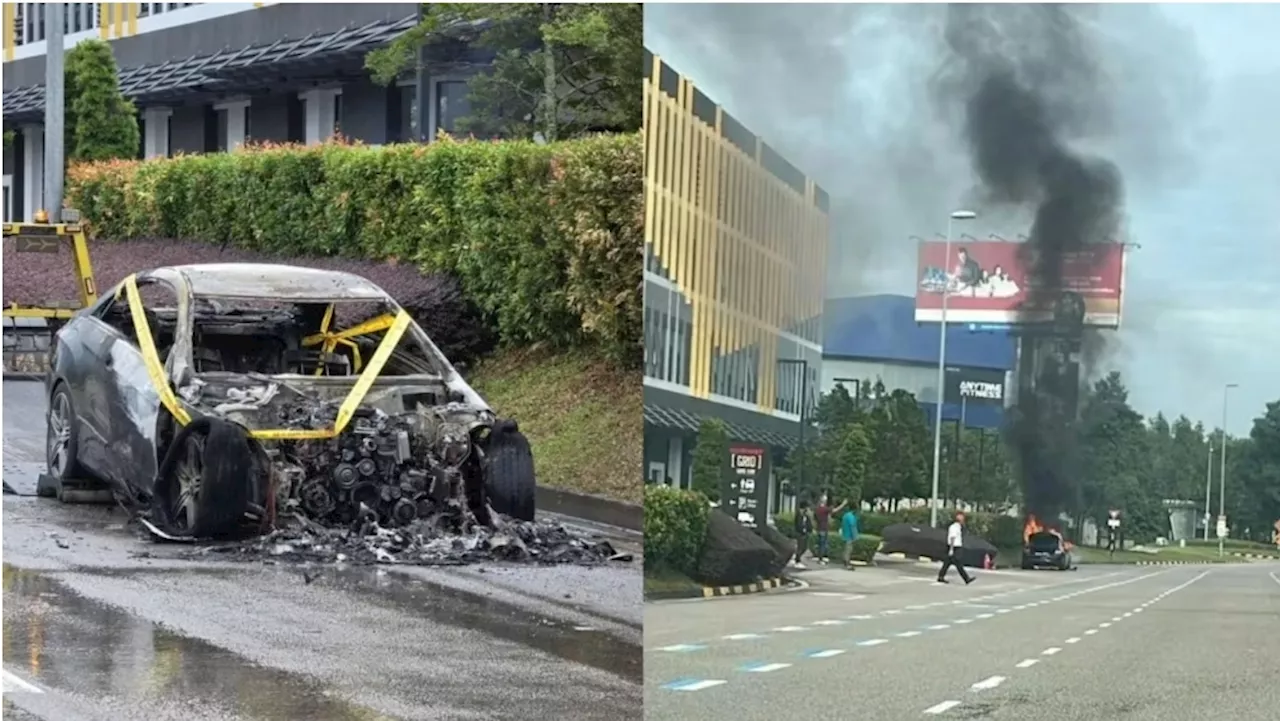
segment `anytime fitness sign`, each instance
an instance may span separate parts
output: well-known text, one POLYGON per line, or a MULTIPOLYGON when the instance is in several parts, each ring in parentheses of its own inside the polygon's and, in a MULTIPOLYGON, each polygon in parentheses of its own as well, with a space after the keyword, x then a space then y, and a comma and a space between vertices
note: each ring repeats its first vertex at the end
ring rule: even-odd
POLYGON ((1005 375, 1002 371, 948 367, 946 371, 945 402, 951 404, 958 404, 962 402, 975 405, 1004 405, 1005 375))

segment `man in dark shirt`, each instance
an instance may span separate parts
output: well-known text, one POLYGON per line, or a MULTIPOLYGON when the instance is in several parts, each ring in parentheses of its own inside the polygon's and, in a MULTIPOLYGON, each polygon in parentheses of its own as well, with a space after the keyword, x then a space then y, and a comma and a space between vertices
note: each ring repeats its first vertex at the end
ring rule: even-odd
POLYGON ((980 283, 982 274, 982 270, 979 264, 969 254, 966 248, 960 248, 958 252, 958 257, 959 261, 957 266, 956 281, 961 288, 974 287, 980 283))
POLYGON ((796 536, 796 553, 793 565, 798 568, 805 568, 801 562, 802 557, 808 548, 809 537, 812 532, 812 519, 807 501, 801 501, 795 515, 794 522, 794 529, 796 536))

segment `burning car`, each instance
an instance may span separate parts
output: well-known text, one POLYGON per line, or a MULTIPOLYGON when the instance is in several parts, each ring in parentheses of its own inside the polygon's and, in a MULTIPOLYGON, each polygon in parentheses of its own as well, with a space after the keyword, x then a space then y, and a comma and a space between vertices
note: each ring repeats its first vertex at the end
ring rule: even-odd
POLYGON ((167 267, 130 276, 68 322, 56 335, 48 375, 47 473, 40 482, 43 494, 84 479, 104 485, 169 535, 191 538, 223 536, 256 522, 263 529, 285 508, 327 523, 357 522, 362 516, 384 527, 404 526, 418 519, 450 514, 489 524, 491 509, 530 522, 534 517, 535 478, 531 447, 514 422, 499 419, 407 312, 376 284, 352 274, 283 265, 234 263, 167 267))
POLYGON ((1045 528, 1032 515, 1024 528, 1024 543, 1021 566, 1025 570, 1046 567, 1066 571, 1074 567, 1071 552, 1072 545, 1055 530, 1045 528))

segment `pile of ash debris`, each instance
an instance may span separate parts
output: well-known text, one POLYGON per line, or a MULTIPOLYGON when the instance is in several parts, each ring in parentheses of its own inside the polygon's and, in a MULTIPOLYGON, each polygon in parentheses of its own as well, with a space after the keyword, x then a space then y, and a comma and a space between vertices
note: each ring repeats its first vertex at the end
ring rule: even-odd
POLYGON ((583 537, 563 525, 546 521, 524 522, 493 514, 494 524, 479 524, 465 512, 441 513, 396 527, 381 526, 376 514, 363 506, 359 519, 347 526, 325 526, 297 513, 280 517, 276 529, 250 539, 195 547, 187 555, 206 559, 320 564, 341 563, 353 565, 393 564, 430 566, 459 565, 497 561, 548 564, 596 565, 633 560, 631 554, 617 553, 608 541, 583 537))

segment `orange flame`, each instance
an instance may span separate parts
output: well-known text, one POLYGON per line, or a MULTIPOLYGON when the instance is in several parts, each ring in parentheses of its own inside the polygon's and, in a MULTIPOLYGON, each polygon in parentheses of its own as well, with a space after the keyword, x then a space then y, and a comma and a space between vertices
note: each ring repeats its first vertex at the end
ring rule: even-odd
POLYGON ((1062 534, 1056 529, 1044 527, 1034 514, 1029 514, 1024 525, 1024 544, 1028 544, 1031 535, 1047 531, 1057 537, 1060 541, 1065 549, 1069 550, 1073 548, 1073 544, 1062 537, 1062 534))

